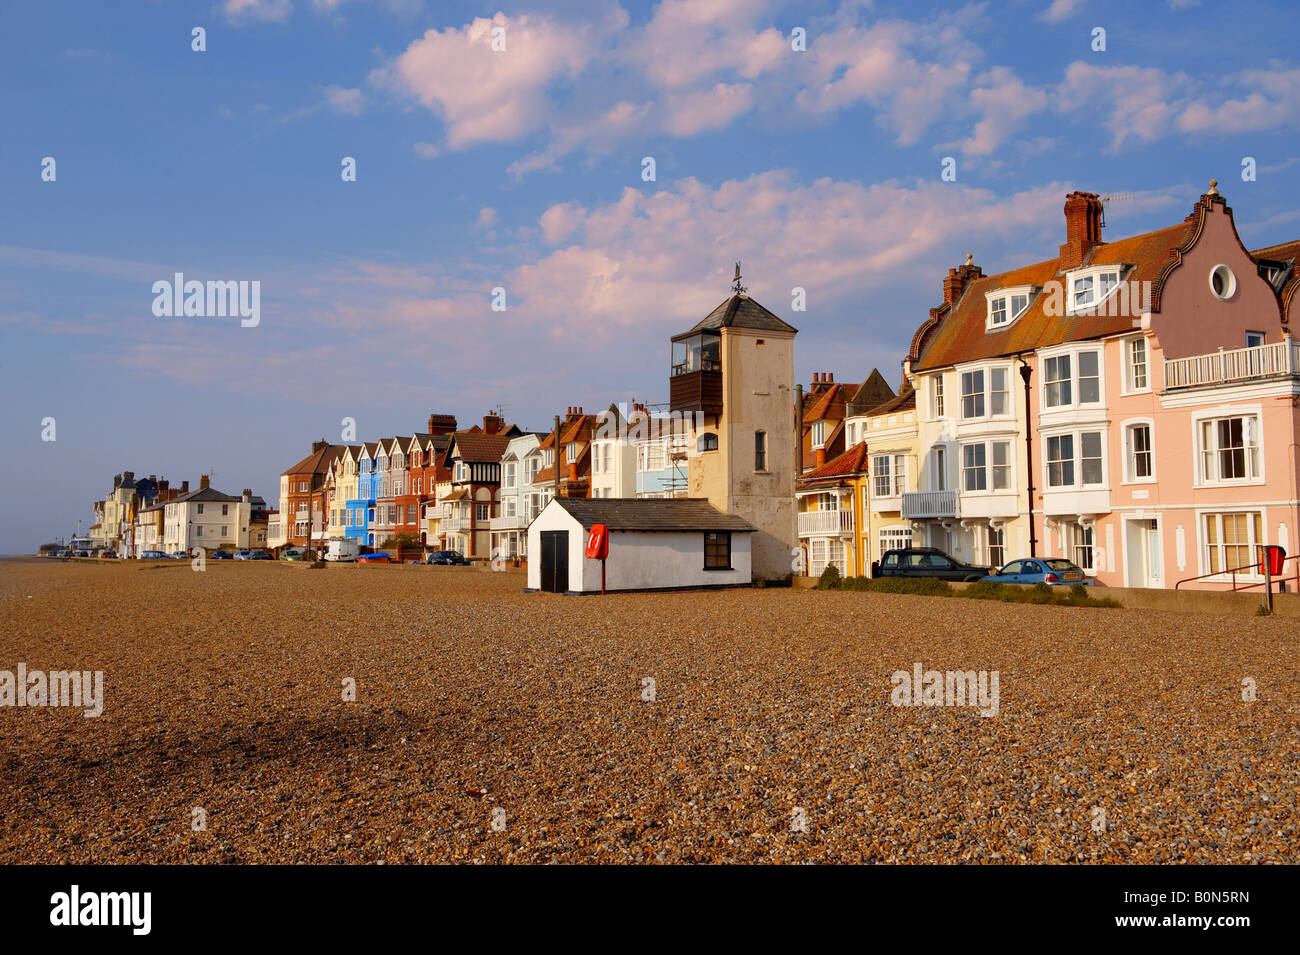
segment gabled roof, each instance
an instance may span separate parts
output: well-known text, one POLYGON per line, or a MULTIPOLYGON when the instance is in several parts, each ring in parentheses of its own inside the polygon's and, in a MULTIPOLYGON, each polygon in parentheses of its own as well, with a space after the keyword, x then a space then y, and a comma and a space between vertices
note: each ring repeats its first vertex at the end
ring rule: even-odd
POLYGON ((498 463, 511 438, 505 433, 486 434, 479 432, 465 432, 456 434, 454 438, 454 450, 448 449, 452 457, 459 456, 463 461, 473 463, 498 463))
POLYGON ((586 529, 595 524, 604 524, 612 531, 713 531, 754 532, 754 528, 740 517, 722 512, 704 499, 694 498, 644 499, 596 498, 573 498, 557 497, 548 506, 560 506, 586 529))
POLYGON ((822 466, 802 475, 801 483, 817 482, 865 473, 867 464, 867 443, 859 442, 822 466))
POLYGON ((775 331, 798 332, 795 328, 755 301, 745 294, 734 294, 719 305, 685 334, 689 334, 706 330, 716 330, 726 327, 739 327, 775 331))
POLYGON ((854 394, 849 397, 846 411, 847 415, 863 414, 893 399, 895 394, 892 388, 878 370, 874 368, 871 373, 854 394))
POLYGON ((590 442, 595 424, 595 415, 585 415, 576 416, 568 425, 562 424, 562 432, 560 444, 565 445, 579 441, 590 442))
POLYGON ((302 474, 323 474, 331 468, 335 459, 343 452, 343 446, 327 444, 300 461, 296 464, 282 473, 283 475, 302 474))
POLYGON ((206 503, 210 502, 221 503, 236 503, 242 501, 242 498, 220 492, 211 487, 208 487, 180 495, 168 503, 206 503))

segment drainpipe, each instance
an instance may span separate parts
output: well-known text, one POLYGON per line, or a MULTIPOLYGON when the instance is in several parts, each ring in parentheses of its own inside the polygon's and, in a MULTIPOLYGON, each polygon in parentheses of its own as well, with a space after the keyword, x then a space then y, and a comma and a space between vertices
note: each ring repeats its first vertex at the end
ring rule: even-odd
POLYGON ((1024 384, 1025 430, 1027 474, 1029 537, 1030 558, 1036 557, 1036 527, 1033 515, 1034 481, 1032 421, 1030 407, 1032 370, 1021 354, 1019 358, 1019 371, 1024 384))
POLYGON ((795 394, 794 434, 796 470, 795 475, 796 481, 802 475, 803 469, 802 438, 802 415, 803 393, 802 384, 796 384, 795 394))
POLYGON ((553 448, 553 460, 554 464, 553 483, 553 495, 554 499, 558 499, 560 495, 560 417, 558 414, 554 416, 554 430, 555 438, 553 448))

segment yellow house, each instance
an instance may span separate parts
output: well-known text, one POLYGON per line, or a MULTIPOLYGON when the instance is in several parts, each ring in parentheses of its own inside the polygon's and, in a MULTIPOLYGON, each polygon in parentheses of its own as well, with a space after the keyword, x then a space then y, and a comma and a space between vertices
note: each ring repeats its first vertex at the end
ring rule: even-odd
POLYGON ((869 551, 863 549, 861 529, 866 527, 867 446, 865 442, 858 442, 833 459, 803 475, 798 482, 796 493, 797 523, 803 567, 810 576, 819 577, 828 565, 835 564, 842 576, 862 576, 868 573, 869 551))
POLYGON ((848 418, 846 424, 850 437, 866 443, 867 453, 863 466, 866 476, 859 491, 859 505, 865 509, 867 520, 857 524, 855 531, 856 551, 865 556, 863 574, 888 549, 912 546, 915 539, 911 521, 902 516, 903 495, 916 491, 919 459, 919 437, 915 390, 905 381, 898 396, 866 413, 848 418))

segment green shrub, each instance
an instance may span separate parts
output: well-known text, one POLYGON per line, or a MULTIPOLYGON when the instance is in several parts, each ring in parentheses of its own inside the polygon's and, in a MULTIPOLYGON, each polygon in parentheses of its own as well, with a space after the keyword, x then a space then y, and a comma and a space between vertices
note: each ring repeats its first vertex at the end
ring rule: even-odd
POLYGON ((817 589, 839 589, 841 584, 841 575, 837 566, 833 564, 828 564, 820 576, 817 585, 817 589))
POLYGON ((1006 586, 996 581, 976 581, 961 591, 960 596, 976 599, 1014 600, 1014 595, 1008 595, 1006 586))
POLYGON ((912 578, 890 577, 876 578, 856 577, 845 583, 848 589, 880 593, 909 594, 931 596, 948 596, 954 591, 948 582, 937 578, 912 578))
POLYGON ((1069 590, 1071 597, 1077 600, 1086 599, 1089 595, 1086 587, 1080 583, 1076 583, 1071 586, 1069 590))

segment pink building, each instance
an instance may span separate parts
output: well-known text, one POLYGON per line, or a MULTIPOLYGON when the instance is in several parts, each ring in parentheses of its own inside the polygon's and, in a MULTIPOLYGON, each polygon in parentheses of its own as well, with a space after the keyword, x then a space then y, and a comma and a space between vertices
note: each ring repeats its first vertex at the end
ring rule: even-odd
MULTIPOLYGON (((1258 584, 1258 546, 1278 543, 1291 554, 1299 546, 1300 345, 1289 334, 1289 309, 1300 279, 1295 268, 1300 241, 1249 252, 1239 239, 1232 213, 1213 183, 1181 224, 1109 243, 1101 240, 1101 202, 1093 193, 1075 193, 1066 199, 1066 241, 1056 259, 990 277, 969 263, 949 273, 944 303, 918 331, 908 361, 920 396, 935 391, 928 378, 945 378, 951 400, 946 426, 934 425, 933 446, 948 441, 944 461, 983 460, 964 446, 994 426, 1008 444, 1019 519, 1007 512, 998 519, 1008 529, 1023 522, 1032 481, 1033 533, 1009 537, 1017 556, 1067 556, 1107 586, 1221 588, 1258 584), (1012 392, 999 403, 987 388, 1021 389, 1020 366, 1029 367, 1028 404, 1012 392), (1005 407, 1004 422, 971 413, 1005 407)), ((946 525, 958 557, 981 561, 976 535, 968 546, 961 536, 990 484, 968 481, 960 466, 952 474, 957 491, 946 525)))

